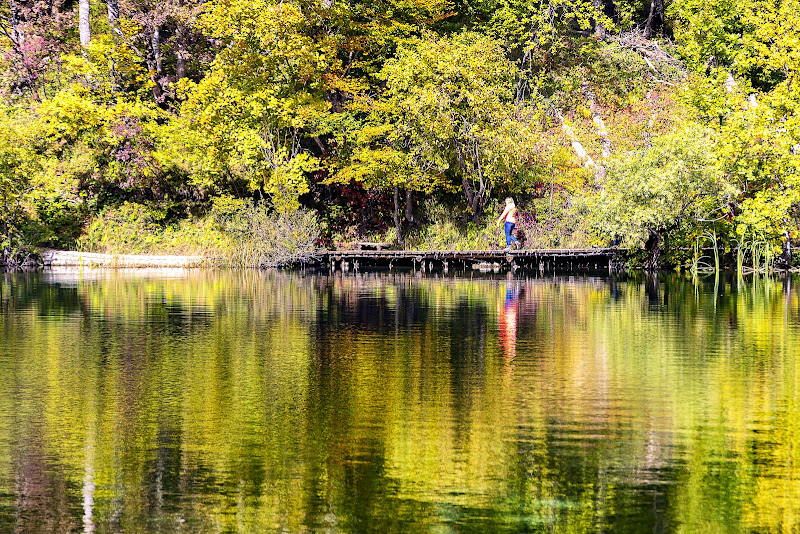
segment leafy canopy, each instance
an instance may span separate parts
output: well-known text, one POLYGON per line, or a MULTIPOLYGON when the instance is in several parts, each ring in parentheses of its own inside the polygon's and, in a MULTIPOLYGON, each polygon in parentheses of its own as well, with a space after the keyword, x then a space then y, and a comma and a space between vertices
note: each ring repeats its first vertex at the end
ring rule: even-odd
POLYGON ((361 103, 369 115, 368 125, 354 136, 356 146, 351 165, 340 176, 365 180, 372 184, 401 185, 419 190, 431 190, 442 184, 441 177, 445 174, 463 188, 470 211, 476 216, 481 213, 495 184, 510 180, 525 156, 525 137, 532 132, 518 117, 518 111, 513 101, 513 90, 516 73, 514 66, 505 56, 498 42, 478 33, 464 32, 447 37, 438 38, 432 35, 413 40, 399 49, 395 57, 387 61, 381 73, 387 87, 379 99, 361 103))
POLYGON ((199 149, 206 154, 203 175, 209 183, 230 176, 246 179, 253 189, 261 187, 271 195, 276 206, 283 210, 298 208, 298 196, 308 191, 307 174, 317 167, 317 159, 302 148, 301 141, 304 136, 312 136, 321 129, 330 106, 324 98, 328 73, 337 69, 340 64, 336 56, 334 42, 324 34, 313 34, 309 14, 298 4, 290 2, 220 0, 212 3, 200 23, 211 37, 221 40, 224 47, 216 57, 207 76, 197 84, 185 83, 189 96, 182 109, 202 138, 199 149))
POLYGON ((596 230, 606 239, 622 238, 625 246, 642 246, 653 235, 676 229, 683 220, 700 221, 716 213, 722 199, 732 197, 737 191, 723 186, 720 170, 714 154, 712 134, 708 130, 688 124, 684 129, 657 138, 651 148, 642 153, 620 155, 607 167, 607 178, 603 188, 587 200, 596 230))

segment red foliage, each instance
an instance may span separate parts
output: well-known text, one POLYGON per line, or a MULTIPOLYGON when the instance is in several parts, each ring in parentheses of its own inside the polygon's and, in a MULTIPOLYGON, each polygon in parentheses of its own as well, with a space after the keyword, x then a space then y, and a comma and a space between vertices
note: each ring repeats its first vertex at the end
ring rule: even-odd
POLYGON ((304 200, 304 204, 311 206, 318 211, 326 223, 322 240, 324 245, 331 245, 335 235, 350 236, 354 240, 367 235, 386 231, 393 223, 393 198, 391 194, 377 189, 365 189, 361 183, 339 184, 326 184, 327 172, 322 170, 316 173, 312 184, 311 191, 304 200))

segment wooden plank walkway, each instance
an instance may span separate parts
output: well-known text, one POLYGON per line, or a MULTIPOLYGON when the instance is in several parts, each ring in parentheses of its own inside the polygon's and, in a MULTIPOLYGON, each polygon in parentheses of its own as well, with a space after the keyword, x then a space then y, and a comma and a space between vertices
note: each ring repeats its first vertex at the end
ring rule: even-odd
POLYGON ((323 257, 336 259, 381 258, 379 259, 415 258, 419 261, 430 259, 504 259, 508 257, 519 258, 563 258, 612 257, 625 251, 617 248, 590 248, 588 249, 553 249, 489 250, 429 250, 425 251, 413 250, 342 250, 324 251, 323 257))
POLYGON ((441 268, 446 270, 451 266, 464 268, 476 265, 495 265, 499 267, 523 268, 545 270, 567 270, 612 269, 626 253, 624 249, 612 248, 589 248, 585 249, 460 250, 340 250, 326 251, 321 254, 321 263, 328 266, 332 271, 338 268, 344 271, 357 270, 361 267, 387 266, 391 269, 396 266, 404 266, 425 271, 441 268))

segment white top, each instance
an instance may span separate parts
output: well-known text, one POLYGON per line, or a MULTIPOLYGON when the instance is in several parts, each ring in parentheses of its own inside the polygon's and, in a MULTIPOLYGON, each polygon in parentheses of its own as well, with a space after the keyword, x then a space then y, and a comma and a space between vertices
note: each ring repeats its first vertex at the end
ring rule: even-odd
POLYGON ((515 218, 517 210, 516 206, 512 203, 506 205, 504 210, 500 217, 499 217, 497 221, 498 225, 502 222, 516 223, 516 220, 515 218))

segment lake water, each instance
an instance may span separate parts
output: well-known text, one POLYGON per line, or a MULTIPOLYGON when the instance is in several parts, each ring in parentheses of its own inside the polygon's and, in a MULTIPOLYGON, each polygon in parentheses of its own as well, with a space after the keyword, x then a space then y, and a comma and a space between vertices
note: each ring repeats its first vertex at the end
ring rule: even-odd
POLYGON ((392 274, 317 275, 270 272, 183 271, 81 272, 0 275, 0 532, 332 532, 800 532, 800 278, 702 279, 698 285, 675 275, 633 278, 464 276, 451 277, 392 274))

